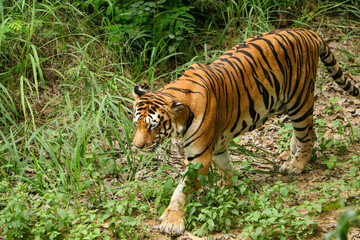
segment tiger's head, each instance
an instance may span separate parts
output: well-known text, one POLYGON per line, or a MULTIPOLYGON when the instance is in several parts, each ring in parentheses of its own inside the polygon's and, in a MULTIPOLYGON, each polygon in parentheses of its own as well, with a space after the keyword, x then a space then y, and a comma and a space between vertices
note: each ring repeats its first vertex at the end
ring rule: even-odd
POLYGON ((136 129, 133 141, 133 146, 146 153, 154 152, 158 146, 165 142, 169 138, 181 135, 186 125, 186 119, 188 119, 190 112, 189 108, 166 95, 160 92, 149 93, 137 86, 134 86, 134 97, 135 97, 133 122, 136 127, 136 129))

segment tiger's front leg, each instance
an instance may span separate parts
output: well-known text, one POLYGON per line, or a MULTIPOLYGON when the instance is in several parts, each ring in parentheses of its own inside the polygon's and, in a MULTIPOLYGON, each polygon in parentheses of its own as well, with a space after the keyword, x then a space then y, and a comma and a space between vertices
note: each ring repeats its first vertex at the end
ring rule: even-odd
MULTIPOLYGON (((161 222, 160 227, 160 231, 172 235, 181 235, 185 230, 184 220, 183 220, 185 213, 184 209, 185 201, 186 196, 190 193, 196 188, 200 188, 200 183, 196 176, 194 182, 195 188, 189 190, 184 193, 183 190, 186 185, 185 181, 190 181, 188 178, 182 179, 178 186, 176 188, 173 194, 169 205, 164 212, 160 218, 161 222)), ((211 159, 212 153, 205 153, 199 158, 194 159, 191 163, 195 164, 199 162, 204 166, 197 173, 205 175, 208 173, 211 163, 211 159)))
POLYGON ((185 204, 185 200, 186 194, 183 193, 183 190, 186 185, 184 180, 183 178, 175 190, 173 194, 169 205, 164 212, 160 218, 161 222, 160 227, 160 231, 164 233, 167 233, 173 235, 179 235, 183 233, 185 229, 185 227, 183 219, 185 212, 183 208, 185 204))

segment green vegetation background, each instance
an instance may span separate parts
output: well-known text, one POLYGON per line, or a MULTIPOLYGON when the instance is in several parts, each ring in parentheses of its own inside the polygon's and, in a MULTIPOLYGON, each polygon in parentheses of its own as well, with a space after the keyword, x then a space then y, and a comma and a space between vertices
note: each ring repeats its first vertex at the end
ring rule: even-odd
MULTIPOLYGON (((177 171, 165 162, 170 157, 163 153, 161 159, 135 155, 130 145, 134 128, 131 122, 132 106, 132 88, 136 83, 152 90, 176 78, 194 62, 209 63, 235 44, 247 38, 276 28, 301 27, 317 30, 324 27, 345 29, 350 35, 359 30, 360 14, 359 1, 233 0, 160 0, 156 1, 118 0, 57 1, 53 0, 0 0, 0 228, 0 238, 13 239, 124 239, 149 237, 144 221, 157 218, 167 205, 176 182, 164 170, 177 171), (135 174, 144 169, 155 172, 153 176, 143 181, 138 180, 135 174)), ((215 186, 209 189, 209 193, 197 204, 188 204, 188 211, 192 216, 187 221, 187 228, 197 235, 205 235, 214 231, 227 232, 234 228, 246 225, 242 236, 258 239, 289 238, 303 238, 316 230, 316 221, 310 217, 320 213, 326 199, 311 203, 307 202, 300 206, 291 206, 282 204, 298 193, 295 185, 286 186, 281 182, 256 191, 248 178, 235 190, 221 191, 215 186), (308 209, 309 217, 301 217, 299 211, 304 208, 308 209), (238 196, 247 194, 252 203, 238 196), (274 207, 270 199, 277 203, 274 207)), ((355 169, 348 187, 355 189, 359 187, 355 169)), ((350 162, 357 166, 359 155, 350 162)))

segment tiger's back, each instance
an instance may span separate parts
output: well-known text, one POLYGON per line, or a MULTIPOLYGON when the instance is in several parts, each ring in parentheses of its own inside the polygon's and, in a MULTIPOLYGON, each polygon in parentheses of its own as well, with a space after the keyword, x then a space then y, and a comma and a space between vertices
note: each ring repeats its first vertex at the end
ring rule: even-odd
MULTIPOLYGON (((327 44, 313 31, 302 29, 290 29, 268 32, 247 40, 233 47, 210 65, 194 64, 177 80, 165 86, 154 93, 146 93, 138 88, 134 88, 135 100, 135 121, 138 126, 134 138, 134 145, 143 149, 151 143, 140 142, 146 139, 153 139, 157 146, 167 138, 177 136, 183 138, 183 145, 187 159, 195 163, 200 162, 204 166, 198 173, 206 174, 213 161, 224 176, 230 177, 232 168, 227 148, 228 142, 238 135, 261 126, 266 120, 276 113, 285 113, 289 116, 294 129, 290 145, 290 149, 293 154, 291 161, 284 163, 280 170, 284 172, 298 174, 302 172, 310 158, 316 136, 313 125, 314 89, 319 56, 333 78, 345 91, 354 96, 359 97, 359 90, 345 78, 327 44), (158 115, 162 111, 162 120, 158 115)), ((165 232, 176 233, 183 231, 183 223, 178 219, 184 215, 180 208, 172 206, 177 202, 183 205, 184 197, 182 190, 184 184, 180 183, 174 194, 169 206, 162 216, 161 230, 165 232)))
POLYGON ((229 140, 242 133, 253 130, 261 125, 269 118, 276 113, 283 113, 287 111, 291 114, 301 115, 297 110, 313 107, 308 99, 314 90, 315 77, 322 39, 312 32, 305 30, 273 31, 250 39, 235 46, 218 59, 208 66, 209 71, 213 74, 209 79, 210 86, 211 79, 216 79, 219 91, 214 94, 218 100, 219 109, 218 113, 219 117, 217 127, 220 137, 225 137, 229 140), (303 54, 304 49, 312 54, 303 54), (308 103, 311 106, 303 106, 308 103))

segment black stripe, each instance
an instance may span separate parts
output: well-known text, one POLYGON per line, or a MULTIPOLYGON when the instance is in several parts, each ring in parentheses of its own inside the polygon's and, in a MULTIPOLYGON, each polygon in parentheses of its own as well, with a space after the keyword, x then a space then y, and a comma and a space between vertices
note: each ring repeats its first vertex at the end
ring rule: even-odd
POLYGON ((205 153, 209 148, 211 144, 212 140, 211 142, 210 140, 208 144, 203 151, 199 153, 194 155, 195 156, 187 157, 188 162, 189 161, 195 160, 194 159, 199 157, 205 153))
POLYGON ((257 49, 260 53, 262 57, 262 58, 265 62, 270 70, 272 70, 272 69, 268 61, 268 60, 264 54, 263 49, 261 47, 254 43, 250 43, 250 45, 251 45, 257 49))
POLYGON ((226 149, 220 152, 215 153, 212 155, 216 156, 220 155, 226 152, 228 150, 226 149))
POLYGON ((324 59, 326 59, 330 56, 331 52, 328 48, 327 46, 325 52, 320 55, 321 58, 324 62, 324 59))
MULTIPOLYGON (((239 87, 235 78, 232 72, 228 73, 230 72, 226 68, 222 69, 225 71, 231 81, 230 80, 232 86, 232 81, 236 87, 238 102, 239 106, 240 104, 240 92, 239 87)), ((221 60, 228 63, 234 70, 237 74, 238 76, 240 72, 241 77, 242 81, 244 78, 244 74, 241 68, 234 62, 229 61, 229 59, 223 58, 224 59, 219 59, 221 60), (236 69, 235 67, 236 65, 236 69)), ((230 132, 233 132, 237 126, 238 122, 240 118, 240 114, 241 112, 239 108, 237 108, 237 117, 235 122, 233 126, 231 127, 230 132)), ((231 58, 240 62, 241 63, 240 59, 236 58, 231 58)), ((246 86, 245 87, 246 89, 246 86)))
POLYGON ((283 66, 280 60, 276 50, 273 44, 267 39, 261 39, 266 42, 266 43, 269 47, 272 52, 275 59, 279 67, 282 74, 285 75, 285 71, 283 66))
POLYGON ((190 115, 188 119, 187 120, 186 124, 186 128, 184 132, 183 133, 184 136, 191 125, 194 118, 194 115, 188 106, 186 106, 189 110, 189 115, 190 115))
POLYGON ((331 67, 335 65, 337 64, 335 63, 337 63, 335 58, 333 56, 333 60, 330 62, 328 62, 324 61, 324 65, 327 67, 331 67))
POLYGON ((188 89, 181 88, 169 87, 170 88, 166 88, 168 89, 181 92, 184 93, 198 93, 202 95, 201 92, 195 92, 188 89))
POLYGON ((296 119, 291 119, 292 122, 300 122, 304 121, 307 117, 313 114, 313 107, 311 107, 305 114, 300 117, 296 119))
POLYGON ((359 89, 354 86, 353 89, 352 93, 351 91, 350 93, 351 95, 357 97, 359 94, 359 89))
POLYGON ((339 68, 338 72, 333 76, 331 77, 335 80, 341 77, 343 74, 342 70, 339 68))
POLYGON ((306 140, 300 139, 297 137, 297 140, 303 143, 305 143, 311 141, 313 140, 311 138, 306 140))
POLYGON ((348 91, 352 85, 350 81, 348 81, 345 87, 342 88, 346 91, 348 91))
POLYGON ((310 126, 312 125, 309 124, 304 127, 299 128, 301 127, 294 127, 292 128, 296 131, 299 131, 300 132, 305 130, 310 126))

